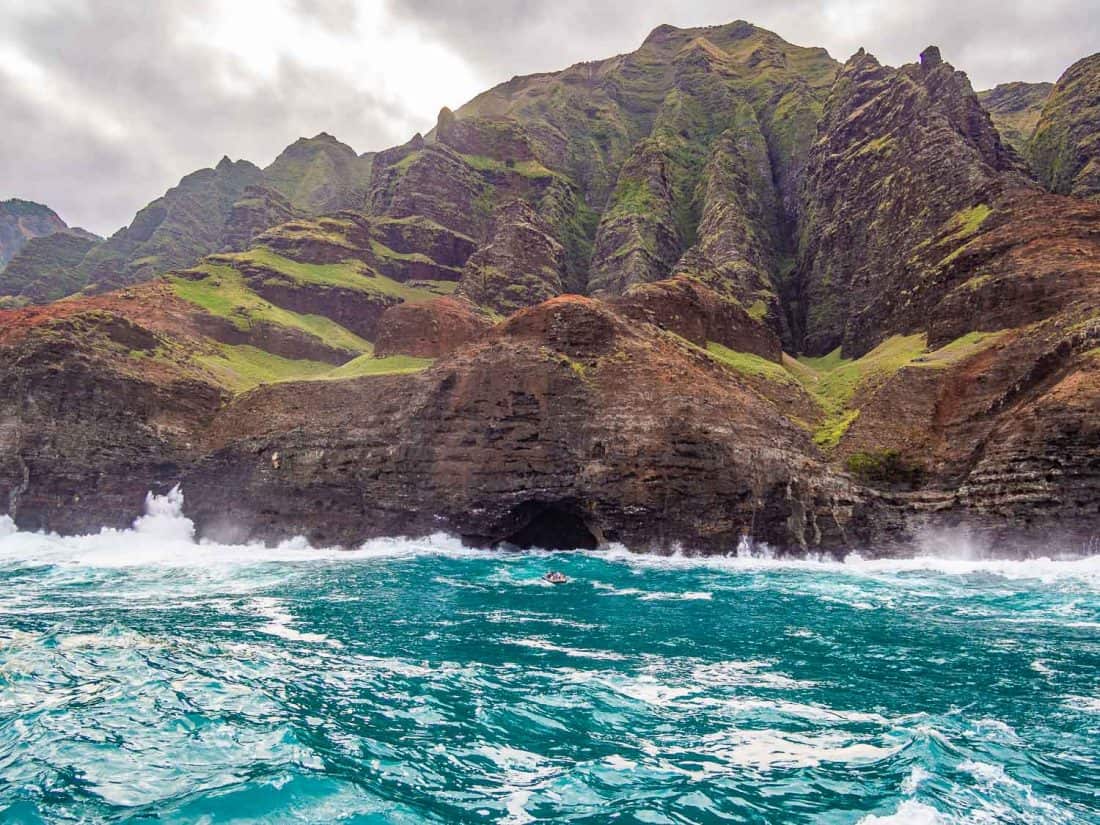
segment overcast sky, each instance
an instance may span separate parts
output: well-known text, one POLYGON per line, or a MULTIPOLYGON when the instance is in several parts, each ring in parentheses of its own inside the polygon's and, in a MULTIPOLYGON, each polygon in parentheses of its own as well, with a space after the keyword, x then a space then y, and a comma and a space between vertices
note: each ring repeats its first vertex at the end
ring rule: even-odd
POLYGON ((194 169, 214 165, 223 154, 266 165, 293 139, 327 130, 360 151, 382 149, 432 127, 441 105, 456 107, 480 91, 515 74, 549 70, 634 49, 656 24, 703 25, 746 19, 803 45, 822 45, 841 61, 862 45, 890 65, 910 62, 930 42, 941 46, 945 59, 969 73, 976 89, 1011 80, 1055 80, 1069 64, 1100 47, 1100 0, 669 0, 143 0, 0 0, 0 199, 19 196, 49 204, 67 221, 106 235, 130 221, 135 211, 194 169))

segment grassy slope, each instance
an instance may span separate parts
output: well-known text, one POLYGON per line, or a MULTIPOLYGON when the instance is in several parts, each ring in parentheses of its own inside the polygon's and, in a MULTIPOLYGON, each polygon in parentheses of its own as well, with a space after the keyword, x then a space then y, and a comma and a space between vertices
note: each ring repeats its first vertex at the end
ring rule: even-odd
POLYGON ((324 316, 300 314, 279 307, 263 299, 249 288, 240 273, 231 267, 205 264, 198 268, 209 274, 201 280, 193 280, 173 275, 170 280, 177 295, 184 299, 201 307, 211 314, 228 319, 239 329, 245 330, 255 323, 264 322, 297 329, 320 339, 329 346, 361 352, 372 352, 372 344, 324 316))
MULTIPOLYGON (((214 351, 195 356, 195 360, 227 388, 240 393, 261 384, 289 380, 354 378, 358 376, 415 372, 429 365, 432 360, 398 356, 377 359, 373 357, 373 345, 325 316, 296 313, 273 304, 252 291, 242 274, 231 265, 204 263, 195 269, 206 276, 198 279, 170 275, 169 280, 176 294, 213 315, 227 319, 239 329, 245 330, 257 323, 268 323, 288 327, 313 335, 328 345, 363 354, 338 367, 316 361, 283 358, 253 346, 217 344, 214 351)), ((368 272, 363 264, 351 260, 337 264, 307 264, 286 259, 267 249, 259 247, 240 254, 224 256, 220 259, 260 265, 301 284, 324 287, 341 287, 401 298, 407 301, 423 301, 449 291, 455 284, 448 282, 429 282, 427 287, 411 286, 368 272)))
POLYGON ((399 356, 375 359, 369 352, 333 369, 331 364, 301 359, 287 359, 252 346, 219 344, 216 352, 197 356, 195 360, 209 371, 225 387, 235 392, 243 392, 262 384, 300 380, 332 380, 347 379, 370 375, 405 374, 424 370, 433 360, 399 356))
POLYGON ((352 260, 329 264, 317 264, 294 261, 262 246, 257 246, 245 252, 222 256, 227 260, 255 264, 283 275, 296 282, 326 287, 343 287, 367 293, 396 297, 409 302, 422 302, 454 291, 456 284, 450 281, 418 281, 416 286, 398 281, 372 271, 365 263, 352 260))
POLYGON ((323 377, 327 379, 342 379, 353 378, 370 375, 391 374, 401 374, 421 371, 433 363, 433 359, 418 358, 404 355, 398 355, 381 358, 375 358, 369 355, 363 355, 348 362, 339 367, 332 369, 323 377))
POLYGON ((928 352, 925 335, 892 336, 859 359, 844 359, 839 348, 824 356, 794 358, 784 353, 782 366, 752 354, 733 351, 714 342, 708 342, 707 350, 715 359, 741 373, 782 384, 799 383, 817 401, 825 418, 814 432, 815 443, 826 449, 835 447, 859 414, 857 403, 861 395, 879 385, 903 368, 945 369, 999 341, 1005 332, 972 332, 932 352, 928 352))

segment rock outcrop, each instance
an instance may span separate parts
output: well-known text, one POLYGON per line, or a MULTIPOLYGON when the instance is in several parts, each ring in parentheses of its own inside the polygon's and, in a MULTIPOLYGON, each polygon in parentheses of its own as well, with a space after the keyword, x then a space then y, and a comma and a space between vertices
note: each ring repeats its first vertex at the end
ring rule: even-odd
POLYGON ((492 326, 492 321, 465 300, 445 297, 422 302, 404 302, 388 308, 379 319, 374 344, 374 354, 378 357, 405 355, 420 358, 439 358, 476 339, 492 326))

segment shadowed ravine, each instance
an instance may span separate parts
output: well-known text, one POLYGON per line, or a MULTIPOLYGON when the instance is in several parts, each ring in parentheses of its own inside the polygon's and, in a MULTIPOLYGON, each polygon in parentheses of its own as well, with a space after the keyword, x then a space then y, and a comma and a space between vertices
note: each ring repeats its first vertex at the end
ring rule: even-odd
POLYGON ((4 822, 69 821, 455 823, 475 822, 824 823, 1095 823, 1099 771, 1100 559, 989 561, 924 557, 898 560, 779 561, 763 557, 656 557, 611 550, 571 553, 475 551, 452 539, 376 540, 354 551, 318 550, 296 541, 276 548, 197 544, 176 499, 155 499, 134 529, 69 539, 0 528, 0 815, 4 822), (566 572, 571 583, 556 587, 540 580, 552 568, 566 572))

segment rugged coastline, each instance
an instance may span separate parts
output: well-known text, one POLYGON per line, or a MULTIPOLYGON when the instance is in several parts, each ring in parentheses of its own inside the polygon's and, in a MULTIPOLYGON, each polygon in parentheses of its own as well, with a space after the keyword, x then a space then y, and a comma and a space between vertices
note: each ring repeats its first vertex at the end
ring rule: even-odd
POLYGON ((187 178, 108 241, 94 240, 76 264, 31 241, 13 258, 22 284, 0 312, 0 509, 22 529, 73 533, 130 525, 147 495, 181 484, 199 533, 218 541, 277 541, 302 534, 316 545, 353 546, 372 537, 450 532, 472 543, 583 547, 615 541, 637 550, 730 552, 746 534, 783 552, 905 553, 927 532, 964 529, 1000 554, 1086 548, 1100 535, 1100 209, 1087 157, 1073 167, 1073 187, 1047 182, 1055 138, 1062 158, 1089 140, 1075 96, 1097 72, 1095 59, 1075 66, 1031 121, 1012 102, 1013 149, 963 75, 930 46, 916 63, 894 69, 861 50, 844 64, 741 22, 703 29, 657 28, 636 53, 503 84, 441 118, 432 132, 386 152, 360 156, 327 135, 295 143, 268 170, 229 161, 187 178), (1035 121, 1042 136, 1042 168, 1032 166, 1018 124, 1035 121), (62 301, 33 304, 60 284, 74 291, 62 301))

